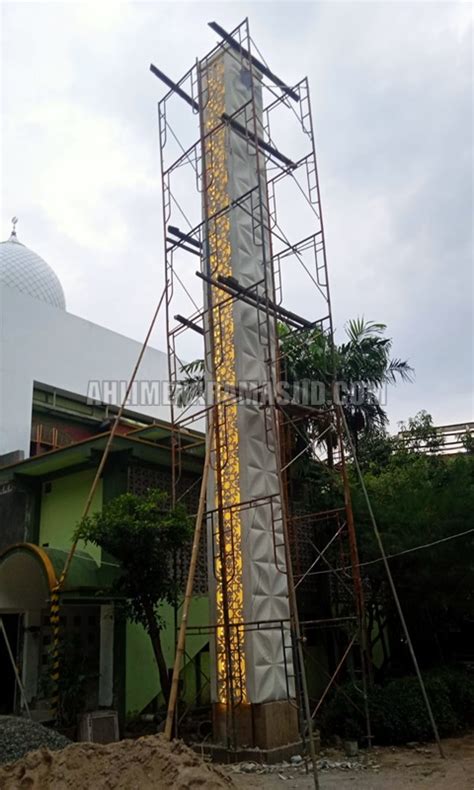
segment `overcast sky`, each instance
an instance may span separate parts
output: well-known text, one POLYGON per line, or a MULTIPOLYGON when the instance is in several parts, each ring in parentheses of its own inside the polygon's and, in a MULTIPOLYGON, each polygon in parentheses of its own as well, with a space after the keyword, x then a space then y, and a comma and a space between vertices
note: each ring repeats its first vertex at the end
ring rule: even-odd
MULTIPOLYGON (((213 46, 217 37, 205 24, 213 19, 229 30, 249 15, 252 34, 273 70, 291 84, 307 74, 311 84, 335 324, 341 340, 345 321, 359 315, 388 324, 395 357, 407 358, 417 371, 415 384, 402 384, 390 392, 388 407, 393 426, 425 407, 439 424, 473 419, 473 351, 472 8, 469 3, 333 2, 326 3, 268 2, 238 3, 40 3, 11 2, 2 4, 2 166, 0 219, 3 239, 10 233, 10 216, 19 215, 18 238, 50 262, 63 283, 69 311, 139 340, 143 338, 163 283, 161 208, 156 102, 163 94, 162 85, 147 71, 151 60, 176 79, 213 46)), ((165 349, 163 323, 153 337, 153 346, 165 349)), ((302 292, 302 312, 309 312, 302 292)))

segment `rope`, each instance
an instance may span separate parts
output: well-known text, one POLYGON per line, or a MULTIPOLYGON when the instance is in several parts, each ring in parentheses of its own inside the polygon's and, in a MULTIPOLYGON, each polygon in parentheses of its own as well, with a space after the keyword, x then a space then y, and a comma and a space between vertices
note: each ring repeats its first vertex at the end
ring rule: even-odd
MULTIPOLYGON (((386 554, 386 559, 390 559, 428 548, 474 533, 474 528, 473 528, 427 543, 423 544, 391 554, 386 554)), ((307 576, 322 575, 327 573, 340 572, 349 570, 354 566, 343 566, 341 567, 322 571, 308 572, 307 576)), ((385 561, 383 557, 378 557, 378 558, 359 563, 357 567, 364 567, 385 561)))

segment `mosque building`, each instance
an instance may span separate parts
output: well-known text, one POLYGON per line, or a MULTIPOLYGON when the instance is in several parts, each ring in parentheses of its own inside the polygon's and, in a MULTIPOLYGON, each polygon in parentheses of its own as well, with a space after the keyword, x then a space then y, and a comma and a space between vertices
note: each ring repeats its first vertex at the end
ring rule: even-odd
MULTIPOLYGON (((10 238, 0 244, 0 457, 12 453, 20 453, 16 457, 29 457, 32 444, 32 411, 35 390, 39 387, 58 393, 62 391, 84 397, 105 393, 107 402, 120 403, 121 388, 114 383, 128 381, 141 348, 138 342, 67 312, 64 290, 58 277, 46 261, 18 240, 15 217, 10 238)), ((167 378, 167 358, 165 353, 153 348, 147 348, 140 368, 139 379, 148 382, 164 382, 167 378)), ((160 398, 150 398, 149 402, 137 403, 137 411, 151 418, 168 419, 168 407, 160 402, 160 398)))
MULTIPOLYGON (((41 257, 18 240, 15 218, 10 238, 0 244, 0 632, 0 714, 28 714, 41 721, 50 721, 55 714, 51 706, 51 597, 63 569, 101 455, 124 391, 109 385, 128 382, 142 344, 67 312, 63 286, 54 271, 41 257), (107 391, 107 398, 91 397, 91 383, 96 394, 107 391)), ((73 722, 78 712, 104 710, 116 711, 122 724, 127 713, 148 710, 162 700, 158 674, 150 640, 142 626, 125 620, 110 584, 119 566, 99 548, 80 541, 60 596, 62 649, 71 651, 68 661, 77 676, 84 679, 80 692, 81 711, 70 708, 61 714, 73 722)), ((134 403, 124 411, 90 510, 97 513, 104 504, 122 493, 144 494, 149 488, 171 489, 171 429, 168 421, 168 408, 160 399, 134 403)), ((182 675, 193 699, 200 698, 198 665, 208 660, 207 636, 191 639, 189 659, 182 675)), ((147 347, 137 378, 143 382, 167 382, 167 354, 147 347)), ((192 513, 203 459, 192 448, 182 471, 183 497, 192 513)), ((206 622, 208 609, 206 561, 203 553, 191 615, 192 622, 206 622)), ((166 604, 161 615, 169 625, 162 640, 167 661, 171 664, 174 644, 173 609, 166 604)), ((60 692, 66 701, 79 697, 67 687, 72 678, 60 675, 60 692)), ((189 430, 186 441, 195 448, 198 435, 189 430)))

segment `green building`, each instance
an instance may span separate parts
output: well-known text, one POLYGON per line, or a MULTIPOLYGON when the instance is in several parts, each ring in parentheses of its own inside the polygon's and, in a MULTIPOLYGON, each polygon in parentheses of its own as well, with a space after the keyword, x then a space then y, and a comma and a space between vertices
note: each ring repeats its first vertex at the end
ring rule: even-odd
MULTIPOLYGON (((41 721, 51 718, 50 648, 51 644, 50 595, 63 569, 100 458, 107 441, 115 408, 88 404, 85 399, 38 385, 34 391, 31 456, 27 459, 4 458, 0 473, 0 614, 33 717, 41 721)), ((61 686, 72 707, 80 696, 83 709, 116 708, 122 721, 127 714, 152 710, 160 700, 160 685, 150 640, 143 627, 126 621, 122 613, 120 600, 112 597, 109 585, 119 570, 115 560, 95 546, 80 542, 60 597, 61 648, 69 660, 62 662, 61 686)), ((171 428, 167 423, 152 421, 128 411, 121 422, 90 510, 98 512, 107 502, 125 491, 140 494, 152 488, 170 491, 171 428)), ((182 693, 189 704, 208 700, 207 670, 209 634, 190 634, 187 641, 182 693)), ((188 432, 179 436, 184 451, 179 486, 190 513, 196 511, 204 445, 200 433, 188 432)), ((5 640, 0 633, 0 713, 20 712, 24 706, 5 640)), ((205 549, 203 544, 190 616, 190 626, 209 622, 205 549)), ((171 668, 179 612, 164 604, 161 614, 166 624, 162 639, 166 659, 171 668)), ((177 560, 177 574, 186 577, 187 556, 177 560)))

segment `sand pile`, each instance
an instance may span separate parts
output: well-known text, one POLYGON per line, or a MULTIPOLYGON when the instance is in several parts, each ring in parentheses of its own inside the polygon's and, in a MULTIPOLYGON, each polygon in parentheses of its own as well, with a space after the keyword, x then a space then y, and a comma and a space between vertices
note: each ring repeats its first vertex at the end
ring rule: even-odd
POLYGON ((30 790, 105 790, 164 790, 171 787, 175 790, 220 790, 234 787, 232 780, 219 768, 206 763, 195 753, 179 741, 170 743, 160 735, 143 737, 136 740, 125 740, 114 744, 104 745, 88 743, 75 743, 60 751, 53 751, 43 748, 27 755, 19 761, 0 767, 0 789, 5 790, 19 790, 23 788, 30 790))

